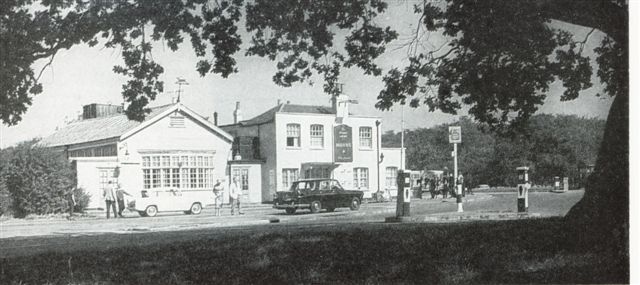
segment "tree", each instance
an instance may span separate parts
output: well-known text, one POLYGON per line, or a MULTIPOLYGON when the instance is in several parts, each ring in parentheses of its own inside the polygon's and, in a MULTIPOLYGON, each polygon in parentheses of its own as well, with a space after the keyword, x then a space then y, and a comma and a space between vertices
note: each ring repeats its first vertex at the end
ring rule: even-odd
POLYGON ((425 30, 438 32, 451 37, 446 49, 417 53, 410 58, 410 64, 402 70, 393 68, 384 78, 386 88, 380 92, 377 106, 384 109, 391 107, 394 103, 410 101, 413 107, 424 103, 432 110, 454 113, 464 104, 471 106, 470 113, 479 121, 500 132, 508 134, 525 128, 529 119, 546 96, 550 83, 560 79, 566 89, 561 100, 575 99, 580 91, 590 87, 591 68, 588 58, 582 54, 586 39, 576 41, 569 32, 549 27, 550 20, 563 21, 599 30, 606 35, 596 51, 599 76, 609 96, 614 96, 596 166, 584 197, 567 215, 568 222, 575 227, 575 232, 587 237, 584 243, 604 248, 611 246, 622 256, 628 257, 628 39, 628 14, 626 0, 573 1, 569 0, 555 1, 467 1, 449 0, 443 8, 429 1, 415 7, 425 30))
MULTIPOLYGON (((613 245, 624 255, 628 251, 628 13, 626 0, 538 0, 516 1, 478 0, 449 0, 445 2, 425 0, 414 8, 420 16, 419 31, 437 32, 451 38, 441 49, 418 51, 422 37, 419 32, 409 46, 412 51, 408 67, 391 69, 384 77, 385 88, 379 93, 377 107, 386 110, 394 104, 408 102, 413 106, 424 104, 431 110, 455 113, 463 105, 470 106, 469 113, 477 120, 502 133, 513 134, 525 128, 529 119, 546 97, 551 83, 559 79, 566 88, 562 100, 576 99, 580 91, 590 87, 592 69, 588 58, 583 55, 584 39, 574 39, 571 33, 548 25, 553 19, 596 29, 606 34, 596 52, 597 73, 608 95, 614 97, 594 173, 584 198, 568 215, 568 221, 582 232, 613 245)), ((147 110, 146 106, 164 87, 157 79, 163 70, 151 57, 152 41, 163 40, 174 51, 188 34, 195 54, 203 59, 195 66, 202 75, 212 72, 226 77, 236 71, 233 55, 239 50, 241 40, 237 32, 244 0, 220 1, 195 0, 173 1, 97 0, 87 2, 75 0, 43 0, 35 10, 31 0, 11 0, 0 3, 0 100, 0 118, 7 124, 15 124, 30 103, 30 95, 42 92, 38 77, 31 67, 35 60, 54 57, 57 51, 81 43, 97 44, 101 37, 107 47, 120 47, 125 65, 114 67, 114 71, 128 76, 130 80, 123 87, 123 96, 129 104, 126 112, 130 118, 140 120, 147 110)), ((385 45, 397 37, 396 31, 376 24, 375 18, 386 10, 387 4, 382 0, 322 1, 298 0, 257 0, 245 5, 246 27, 253 36, 246 54, 262 56, 278 62, 274 82, 284 86, 309 79, 315 74, 323 76, 325 93, 338 94, 336 84, 341 68, 358 67, 366 74, 379 75, 383 72, 374 60, 385 51, 385 45), (338 29, 347 33, 342 50, 332 49, 338 29)))

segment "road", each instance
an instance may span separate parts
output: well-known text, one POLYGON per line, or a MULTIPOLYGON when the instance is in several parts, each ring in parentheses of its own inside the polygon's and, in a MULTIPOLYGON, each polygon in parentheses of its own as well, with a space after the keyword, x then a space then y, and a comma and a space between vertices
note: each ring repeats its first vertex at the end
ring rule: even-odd
MULTIPOLYGON (((145 234, 183 239, 188 239, 191 234, 210 234, 222 231, 250 229, 260 225, 267 225, 279 227, 308 227, 355 223, 360 224, 384 222, 385 217, 395 216, 395 202, 363 204, 359 211, 352 211, 347 208, 338 208, 334 213, 323 212, 315 214, 302 210, 293 215, 286 215, 283 210, 273 209, 267 205, 255 205, 245 209, 245 215, 230 216, 228 207, 223 209, 223 215, 219 217, 213 216, 213 209, 206 209, 199 215, 185 215, 181 213, 160 213, 155 217, 140 217, 137 213, 127 212, 125 218, 115 219, 106 219, 101 217, 81 218, 74 220, 11 220, 0 223, 0 257, 28 254, 59 247, 58 250, 63 249, 74 240, 73 246, 78 248, 78 241, 82 241, 85 248, 95 246, 95 241, 99 241, 102 246, 108 245, 110 239, 115 245, 125 240, 129 244, 145 241, 145 234)), ((562 216, 583 196, 583 191, 571 191, 563 194, 549 193, 530 193, 530 212, 545 216, 562 216)), ((516 198, 515 193, 483 193, 464 197, 465 212, 516 212, 516 198)), ((424 216, 436 214, 455 213, 457 208, 455 199, 413 199, 411 206, 411 216, 424 216)))

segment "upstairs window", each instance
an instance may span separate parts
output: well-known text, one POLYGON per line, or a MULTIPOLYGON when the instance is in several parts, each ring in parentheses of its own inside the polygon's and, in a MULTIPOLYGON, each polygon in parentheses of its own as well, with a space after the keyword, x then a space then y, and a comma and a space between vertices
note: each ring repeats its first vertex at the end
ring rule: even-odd
POLYGON ((360 148, 364 148, 371 149, 372 147, 372 128, 370 127, 360 127, 359 130, 359 144, 360 148))
POLYGON ((315 124, 310 126, 310 146, 313 147, 320 148, 324 147, 324 130, 323 125, 315 124))
POLYGON ((287 147, 300 147, 300 125, 298 124, 287 124, 287 147))

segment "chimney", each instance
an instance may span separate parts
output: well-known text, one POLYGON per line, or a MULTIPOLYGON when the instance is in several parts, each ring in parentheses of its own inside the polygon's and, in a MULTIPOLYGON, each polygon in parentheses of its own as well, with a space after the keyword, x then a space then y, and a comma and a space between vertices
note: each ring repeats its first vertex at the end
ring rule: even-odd
POLYGON ((219 113, 215 112, 213 114, 213 122, 215 126, 218 126, 218 114, 219 113))
POLYGON ((341 118, 347 118, 349 115, 349 105, 350 101, 348 96, 344 95, 341 95, 336 97, 336 117, 341 118))
POLYGON ((278 99, 277 102, 277 106, 280 106, 282 101, 280 100, 282 99, 278 99))
POLYGON ((238 100, 236 103, 236 107, 233 113, 234 119, 234 124, 236 124, 242 121, 242 116, 240 108, 240 103, 238 100))

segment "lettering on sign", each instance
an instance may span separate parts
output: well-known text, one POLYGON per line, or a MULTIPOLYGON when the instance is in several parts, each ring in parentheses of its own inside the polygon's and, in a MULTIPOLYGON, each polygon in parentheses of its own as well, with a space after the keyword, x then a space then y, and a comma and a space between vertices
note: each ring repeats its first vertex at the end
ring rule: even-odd
POLYGON ((450 126, 449 129, 449 142, 452 143, 461 143, 461 127, 459 126, 450 126))
POLYGON ((352 128, 346 125, 339 125, 334 127, 334 162, 352 162, 353 160, 352 130, 352 128))

